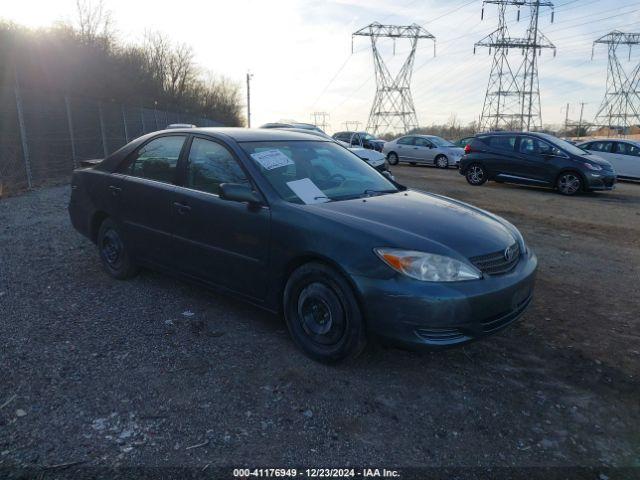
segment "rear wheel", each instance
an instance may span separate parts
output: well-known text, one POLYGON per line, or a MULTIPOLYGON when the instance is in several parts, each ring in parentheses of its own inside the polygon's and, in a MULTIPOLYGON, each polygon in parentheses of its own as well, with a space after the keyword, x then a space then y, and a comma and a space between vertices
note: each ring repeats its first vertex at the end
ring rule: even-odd
POLYGON ((390 165, 397 165, 399 160, 398 156, 395 152, 391 152, 387 155, 387 159, 390 165))
POLYGON ((442 168, 444 169, 448 168, 449 164, 448 159, 445 155, 440 155, 435 159, 435 163, 438 168, 442 168))
POLYGON ((582 180, 579 174, 572 172, 563 172, 558 178, 556 184, 558 190, 561 194, 569 196, 574 195, 582 190, 582 180))
POLYGON ((484 184, 487 180, 487 176, 485 171, 482 165, 476 163, 469 166, 466 171, 465 176, 469 184, 476 186, 484 184))
POLYGON ((97 243, 100 257, 103 267, 108 274, 117 279, 124 279, 129 278, 137 274, 138 270, 137 266, 133 263, 119 228, 113 220, 107 218, 101 224, 98 232, 97 243))
POLYGON ((331 363, 356 356, 361 353, 366 343, 365 327, 358 303, 351 287, 344 277, 333 269, 323 264, 314 262, 303 265, 294 271, 287 282, 284 294, 284 314, 289 331, 295 343, 302 351, 315 360, 327 363, 331 363))

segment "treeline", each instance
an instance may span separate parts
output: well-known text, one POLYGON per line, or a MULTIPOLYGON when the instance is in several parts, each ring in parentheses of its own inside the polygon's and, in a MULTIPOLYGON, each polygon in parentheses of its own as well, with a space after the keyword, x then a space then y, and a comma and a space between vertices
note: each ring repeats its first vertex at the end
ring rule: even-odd
POLYGON ((76 24, 58 24, 46 29, 31 29, 8 22, 0 21, 0 87, 13 87, 17 81, 21 88, 66 93, 134 105, 185 112, 218 121, 227 126, 241 126, 243 122, 240 87, 229 80, 200 70, 195 63, 192 49, 187 45, 175 44, 160 33, 147 33, 143 42, 138 45, 127 45, 115 35, 108 12, 103 11, 102 4, 92 5, 87 1, 78 1, 78 18, 76 24))

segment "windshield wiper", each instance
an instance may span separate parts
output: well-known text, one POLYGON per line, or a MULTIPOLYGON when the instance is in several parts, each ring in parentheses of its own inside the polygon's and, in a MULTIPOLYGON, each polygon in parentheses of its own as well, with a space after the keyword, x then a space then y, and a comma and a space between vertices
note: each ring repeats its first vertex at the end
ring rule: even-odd
POLYGON ((390 193, 395 193, 399 190, 385 190, 366 189, 363 193, 364 196, 373 196, 382 195, 390 193))

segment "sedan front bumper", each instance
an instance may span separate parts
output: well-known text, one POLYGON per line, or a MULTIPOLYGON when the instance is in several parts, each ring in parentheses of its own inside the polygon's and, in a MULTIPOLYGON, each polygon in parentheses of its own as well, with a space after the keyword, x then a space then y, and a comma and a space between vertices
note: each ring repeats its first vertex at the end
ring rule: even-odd
POLYGON ((369 331, 387 342, 410 347, 442 348, 463 344, 499 331, 513 323, 522 315, 532 299, 538 259, 530 249, 521 258, 514 270, 506 274, 493 276, 486 275, 480 280, 450 283, 439 283, 421 282, 398 274, 388 280, 357 276, 353 277, 360 295, 369 331))

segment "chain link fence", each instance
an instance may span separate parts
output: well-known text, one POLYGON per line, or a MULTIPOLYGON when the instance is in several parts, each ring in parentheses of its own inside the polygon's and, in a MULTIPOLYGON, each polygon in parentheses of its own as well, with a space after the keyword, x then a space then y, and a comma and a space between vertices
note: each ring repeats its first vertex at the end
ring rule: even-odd
POLYGON ((202 126, 223 126, 217 122, 182 112, 173 112, 138 106, 125 105, 93 99, 15 88, 0 88, 0 196, 12 194, 42 185, 66 180, 81 160, 105 157, 130 141, 144 134, 165 128, 171 123, 187 123, 202 126))

